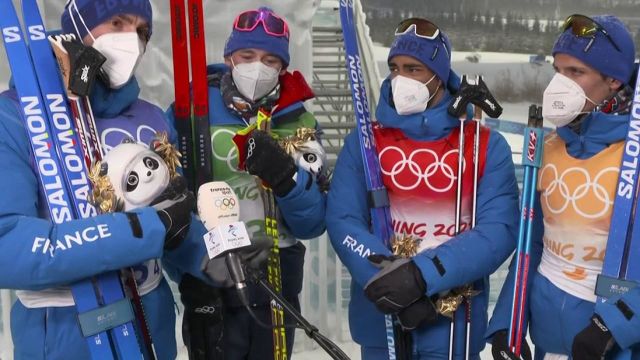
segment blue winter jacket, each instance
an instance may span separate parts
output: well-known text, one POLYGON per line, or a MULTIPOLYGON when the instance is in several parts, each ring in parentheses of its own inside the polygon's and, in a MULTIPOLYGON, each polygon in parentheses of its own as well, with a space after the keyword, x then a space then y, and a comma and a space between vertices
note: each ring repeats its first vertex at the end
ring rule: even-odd
MULTIPOLYGON (((85 219, 75 220, 56 225, 44 216, 46 204, 39 195, 40 186, 34 167, 33 156, 14 88, 0 94, 0 168, 4 169, 0 182, 0 247, 0 288, 22 290, 39 290, 64 286, 105 272, 134 266, 142 277, 149 276, 145 269, 136 266, 147 260, 160 259, 165 266, 178 267, 183 271, 201 277, 199 266, 206 251, 200 238, 205 232, 202 223, 194 221, 187 239, 178 249, 170 252, 163 252, 165 228, 153 208, 136 209, 142 230, 142 238, 134 237, 129 219, 122 213, 107 214, 85 219), (107 226, 112 236, 70 247, 65 250, 57 249, 51 256, 35 249, 35 238, 60 239, 99 225, 107 226)), ((15 359, 68 359, 71 353, 76 358, 89 359, 88 347, 80 332, 77 321, 77 312, 74 306, 28 308, 18 301, 13 305, 11 323, 15 359)), ((139 89, 135 79, 119 90, 112 91, 98 83, 91 97, 98 129, 106 149, 119 144, 124 137, 132 137, 139 141, 148 142, 157 130, 172 132, 160 108, 138 99, 139 89)), ((176 355, 174 299, 167 283, 164 278, 157 287, 142 298, 154 343, 160 359, 173 359, 176 355)))
MULTIPOLYGON (((538 216, 534 221, 532 236, 532 246, 529 269, 527 318, 531 318, 529 329, 532 340, 536 348, 536 357, 542 356, 545 352, 570 355, 574 336, 589 324, 589 320, 594 312, 594 303, 577 298, 559 289, 537 271, 542 256, 544 227, 542 217, 538 216)), ((557 133, 566 144, 567 151, 572 157, 580 159, 589 159, 612 144, 625 140, 629 124, 629 115, 613 115, 600 112, 595 112, 588 114, 581 125, 580 136, 566 126, 557 129, 557 133)), ((640 286, 623 295, 611 298, 597 311, 611 331, 617 343, 623 348, 636 347, 636 357, 640 359, 640 294, 640 286), (636 315, 627 319, 614 303, 621 298, 636 315)), ((512 261, 509 273, 502 289, 486 334, 489 342, 495 331, 509 328, 515 271, 515 261, 512 261)), ((542 214, 539 192, 536 196, 535 213, 542 214)))
MULTIPOLYGON (((281 259, 283 294, 288 299, 295 299, 301 291, 303 278, 304 248, 299 242, 296 246, 282 247, 283 238, 306 239, 316 238, 325 231, 325 216, 326 196, 321 192, 309 173, 299 167, 296 177, 296 186, 285 196, 276 198, 279 211, 280 232, 281 244, 281 259)), ((237 169, 237 153, 231 139, 232 134, 248 126, 239 116, 227 109, 219 87, 210 84, 208 89, 209 95, 209 121, 211 128, 214 163, 213 170, 214 180, 229 182, 238 196, 241 204, 242 221, 247 221, 244 212, 248 212, 250 207, 263 207, 257 193, 257 186, 253 178, 247 186, 246 181, 241 180, 242 185, 238 185, 232 181, 250 176, 237 169), (220 149, 225 149, 223 154, 215 154, 220 149), (220 159, 222 155, 229 156, 223 160, 220 159)), ((272 131, 277 132, 289 124, 296 124, 302 116, 311 126, 316 127, 317 123, 311 114, 306 111, 302 101, 298 101, 279 109, 272 117, 272 131)), ((250 283, 249 290, 251 303, 266 304, 271 300, 266 293, 258 287, 250 283)), ((251 236, 264 236, 264 221, 262 217, 258 220, 253 219, 246 224, 251 236)), ((208 66, 208 76, 221 75, 229 72, 229 68, 222 63, 208 66)), ((235 288, 224 292, 227 305, 241 305, 236 298, 235 288)), ((166 111, 171 123, 175 122, 173 105, 166 111)), ((171 273, 172 280, 180 281, 181 273, 171 273)), ((281 87, 281 95, 287 90, 281 87)))
MULTIPOLYGON (((464 232, 439 246, 419 253, 412 258, 421 271, 427 286, 427 295, 431 296, 471 282, 481 293, 472 300, 472 327, 471 354, 478 354, 484 346, 483 334, 486 328, 489 287, 488 276, 500 266, 514 249, 518 215, 517 211, 518 191, 510 149, 506 141, 499 133, 491 131, 489 135, 484 176, 479 180, 477 224, 473 230, 464 232), (445 270, 444 275, 440 274, 432 259, 437 256, 445 270)), ((362 157, 358 142, 357 134, 352 132, 347 138, 337 161, 327 205, 327 228, 334 248, 352 276, 351 297, 349 312, 351 334, 355 341, 364 347, 385 348, 387 343, 383 314, 364 296, 363 287, 379 270, 367 261, 365 253, 374 253, 390 255, 390 251, 379 238, 372 234, 362 157)), ((423 113, 405 116, 398 115, 390 103, 391 94, 390 79, 384 81, 376 114, 378 121, 385 127, 400 128, 410 139, 431 141, 447 137, 460 121, 446 112, 452 95, 459 85, 459 78, 452 73, 445 96, 435 107, 427 109, 423 113)), ((415 353, 428 358, 447 358, 450 321, 441 316, 436 324, 421 327, 412 332, 415 353)), ((462 321, 457 326, 457 339, 464 339, 462 321)), ((457 341, 456 356, 462 356, 463 341, 457 341)), ((455 318, 462 320, 465 314, 461 306, 455 318)))

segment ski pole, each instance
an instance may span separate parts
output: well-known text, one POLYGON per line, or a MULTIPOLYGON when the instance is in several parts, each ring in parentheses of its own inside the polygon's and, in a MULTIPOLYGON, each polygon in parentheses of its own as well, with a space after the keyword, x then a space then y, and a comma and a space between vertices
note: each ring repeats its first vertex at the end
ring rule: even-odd
POLYGON ((541 165, 543 146, 542 142, 543 137, 541 107, 532 104, 529 109, 529 116, 528 125, 525 129, 522 162, 524 166, 524 173, 521 215, 516 254, 516 272, 513 295, 513 303, 508 340, 510 350, 519 357, 521 352, 522 334, 525 327, 524 320, 531 242, 532 226, 534 215, 534 204, 536 189, 538 170, 541 165))
MULTIPOLYGON (((465 162, 464 161, 464 150, 465 142, 464 123, 466 120, 466 113, 464 113, 458 117, 460 122, 459 128, 458 151, 457 187, 456 191, 455 210, 455 235, 459 234, 461 229, 462 196, 463 176, 465 162)), ((450 325, 449 346, 449 360, 454 358, 455 333, 456 311, 453 311, 450 325)))
MULTIPOLYGON (((468 75, 463 75, 458 92, 452 100, 448 109, 448 114, 459 117, 460 127, 458 159, 458 182, 456 198, 455 231, 456 236, 462 231, 461 219, 462 215, 462 178, 464 171, 464 122, 467 117, 467 105, 473 102, 474 108, 473 118, 475 124, 473 155, 474 168, 473 173, 472 205, 471 212, 471 222, 468 230, 476 225, 478 183, 479 179, 479 160, 481 121, 483 111, 490 116, 497 117, 502 113, 502 108, 493 97, 484 82, 482 76, 476 76, 471 80, 468 75)), ((465 337, 464 350, 465 358, 469 359, 471 331, 471 296, 473 296, 473 285, 467 285, 458 289, 465 305, 465 337)), ((449 338, 449 359, 453 359, 455 343, 455 310, 452 315, 449 338)))
MULTIPOLYGON (((465 164, 464 159, 464 146, 465 142, 464 123, 466 120, 466 113, 460 117, 460 133, 459 140, 457 184, 456 205, 455 230, 456 235, 460 233, 462 229, 461 223, 462 211, 462 201, 463 179, 464 168, 465 164)), ((476 209, 479 166, 479 160, 480 124, 482 114, 482 110, 479 106, 474 106, 474 115, 473 120, 475 123, 474 146, 473 153, 474 171, 472 200, 472 209, 471 228, 475 226, 476 216, 476 209)), ((467 297, 464 298, 465 308, 465 359, 469 359, 469 352, 471 313, 471 299, 467 297)), ((450 327, 449 358, 453 359, 454 355, 455 333, 455 313, 454 311, 450 327)))
MULTIPOLYGON (((479 159, 480 137, 482 114, 482 110, 478 105, 474 105, 474 113, 473 120, 475 124, 474 144, 473 153, 473 159, 474 167, 473 178, 471 218, 471 225, 470 229, 474 228, 476 224, 477 210, 477 195, 479 175, 479 159)), ((465 359, 469 359, 470 353, 471 321, 471 298, 466 296, 464 300, 465 306, 465 359)))

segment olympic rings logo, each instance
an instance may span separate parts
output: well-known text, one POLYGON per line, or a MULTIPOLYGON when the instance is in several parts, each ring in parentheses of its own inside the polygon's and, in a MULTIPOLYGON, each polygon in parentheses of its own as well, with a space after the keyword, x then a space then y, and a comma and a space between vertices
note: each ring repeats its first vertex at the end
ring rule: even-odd
POLYGON ((256 147, 255 139, 254 138, 250 138, 248 142, 247 157, 248 158, 252 157, 254 151, 256 147))
POLYGON ((233 131, 226 129, 220 129, 213 132, 211 136, 212 153, 215 159, 226 163, 230 171, 235 172, 241 172, 237 170, 238 152, 236 146, 231 146, 226 154, 221 154, 217 153, 215 148, 215 144, 232 144, 232 139, 235 134, 233 131))
POLYGON ((194 310, 195 313, 204 314, 212 314, 216 312, 215 307, 211 306, 201 306, 203 307, 199 307, 194 310))
MULTIPOLYGON (((394 146, 390 146, 383 149, 379 155, 382 174, 389 176, 394 185, 401 190, 415 190, 423 181, 427 188, 435 192, 441 193, 449 191, 455 184, 457 177, 452 166, 445 162, 447 158, 458 153, 457 149, 451 150, 447 152, 440 158, 436 152, 430 149, 416 149, 407 157, 405 153, 399 148, 394 146), (394 157, 393 166, 389 169, 384 169, 383 156, 392 156, 393 152, 399 154, 394 157), (410 185, 404 185, 400 183, 399 179, 406 180, 410 177, 406 176, 401 177, 397 176, 404 171, 408 169, 415 179, 411 179, 410 185), (420 161, 423 166, 427 164, 426 168, 422 169, 421 165, 415 159, 418 154, 428 154, 434 161, 420 161), (434 179, 442 176, 450 181, 446 184, 442 185, 434 184, 434 179), (394 160, 399 156, 400 160, 394 160)), ((463 172, 466 166, 466 162, 463 158, 463 172)))
POLYGON ((236 204, 236 202, 234 198, 223 198, 221 199, 217 199, 214 201, 214 205, 218 208, 222 210, 225 210, 234 208, 236 204))
POLYGON ((135 130, 135 136, 129 131, 119 128, 107 128, 100 134, 100 138, 104 152, 110 152, 115 146, 121 143, 123 139, 134 139, 138 143, 147 146, 149 140, 156 136, 156 131, 148 125, 139 125, 135 130))
POLYGON ((610 195, 607 188, 600 183, 601 178, 608 173, 619 174, 619 169, 615 167, 608 167, 600 171, 592 180, 590 175, 585 169, 576 167, 571 167, 565 170, 558 176, 558 171, 555 165, 551 164, 547 164, 540 173, 539 180, 541 185, 545 172, 551 172, 553 178, 543 192, 542 195, 548 209, 554 214, 558 214, 564 212, 570 204, 574 211, 581 216, 588 219, 595 219, 604 216, 611 208, 613 204, 613 200, 610 195), (600 204, 595 212, 582 209, 577 202, 589 194, 593 194, 593 197, 589 203, 594 203, 597 199, 600 204), (554 207, 549 199, 556 190, 565 200, 560 206, 554 207), (576 185, 574 189, 570 189, 565 180, 569 175, 573 178, 580 177, 585 180, 576 185))

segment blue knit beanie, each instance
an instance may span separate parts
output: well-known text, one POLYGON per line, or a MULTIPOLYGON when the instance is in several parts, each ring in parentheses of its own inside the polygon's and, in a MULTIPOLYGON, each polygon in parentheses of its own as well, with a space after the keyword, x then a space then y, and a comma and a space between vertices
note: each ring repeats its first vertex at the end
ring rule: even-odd
POLYGON ((150 36, 152 29, 152 7, 149 0, 71 0, 65 7, 65 9, 61 16, 61 25, 64 33, 71 33, 79 35, 81 39, 88 34, 87 29, 92 30, 97 26, 117 15, 124 14, 131 14, 139 16, 148 22, 150 36), (74 20, 77 27, 77 32, 74 26, 74 20))
POLYGON ((600 31, 595 31, 595 38, 589 37, 580 37, 572 34, 571 27, 564 31, 558 38, 552 50, 552 55, 559 53, 567 54, 576 58, 600 72, 602 74, 620 81, 624 84, 629 84, 633 70, 635 57, 635 46, 631 35, 620 20, 616 17, 609 15, 602 15, 591 18, 596 22, 601 25, 611 38, 611 41, 600 31), (611 42, 612 39, 620 50, 618 50, 611 42), (591 41, 591 45, 586 53, 585 50, 591 41))
POLYGON ((451 65, 451 48, 450 43, 446 35, 440 30, 440 35, 432 40, 427 39, 416 35, 413 29, 404 34, 396 35, 389 52, 388 61, 395 56, 400 55, 405 55, 410 56, 418 60, 434 72, 441 81, 446 84, 448 81, 451 65))
MULTIPOLYGON (((223 56, 228 57, 237 50, 253 48, 260 49, 277 56, 283 61, 285 67, 289 65, 290 60, 289 49, 289 41, 288 37, 282 36, 274 36, 266 33, 264 29, 263 24, 259 24, 253 31, 239 31, 234 28, 226 42, 223 56)), ((274 13, 270 8, 262 7, 256 11, 261 11, 274 13)))

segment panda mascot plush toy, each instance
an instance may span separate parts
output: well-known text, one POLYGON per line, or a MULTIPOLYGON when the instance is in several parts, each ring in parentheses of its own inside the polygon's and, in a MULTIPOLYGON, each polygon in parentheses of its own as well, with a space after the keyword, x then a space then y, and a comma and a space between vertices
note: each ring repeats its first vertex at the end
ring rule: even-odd
MULTIPOLYGON (((187 189, 186 180, 176 172, 180 155, 168 141, 166 134, 161 134, 147 146, 137 143, 132 139, 127 139, 107 153, 102 160, 95 163, 91 169, 89 177, 93 187, 90 196, 90 200, 96 207, 99 213, 125 212, 141 207, 152 206, 157 210, 162 220, 162 210, 181 200, 188 196, 193 196, 187 189)), ((139 294, 143 295, 157 286, 162 279, 161 259, 154 259, 132 267, 131 269, 139 294)), ((188 227, 178 229, 165 239, 165 250, 171 250, 178 246, 184 233, 188 231, 188 227)))
MULTIPOLYGON (((102 160, 96 163, 92 168, 89 177, 93 186, 91 200, 100 213, 127 211, 146 206, 152 206, 160 211, 188 196, 193 196, 187 189, 186 180, 176 172, 179 162, 180 153, 169 143, 166 134, 161 134, 147 146, 137 143, 132 139, 127 139, 107 153, 102 160)), ((168 242, 164 248, 171 249, 172 245, 168 242)))
POLYGON ((279 143, 282 147, 294 160, 296 164, 313 175, 319 186, 322 191, 327 191, 329 184, 329 175, 326 170, 327 157, 324 149, 317 138, 317 130, 308 128, 299 128, 294 135, 280 139, 279 143))

